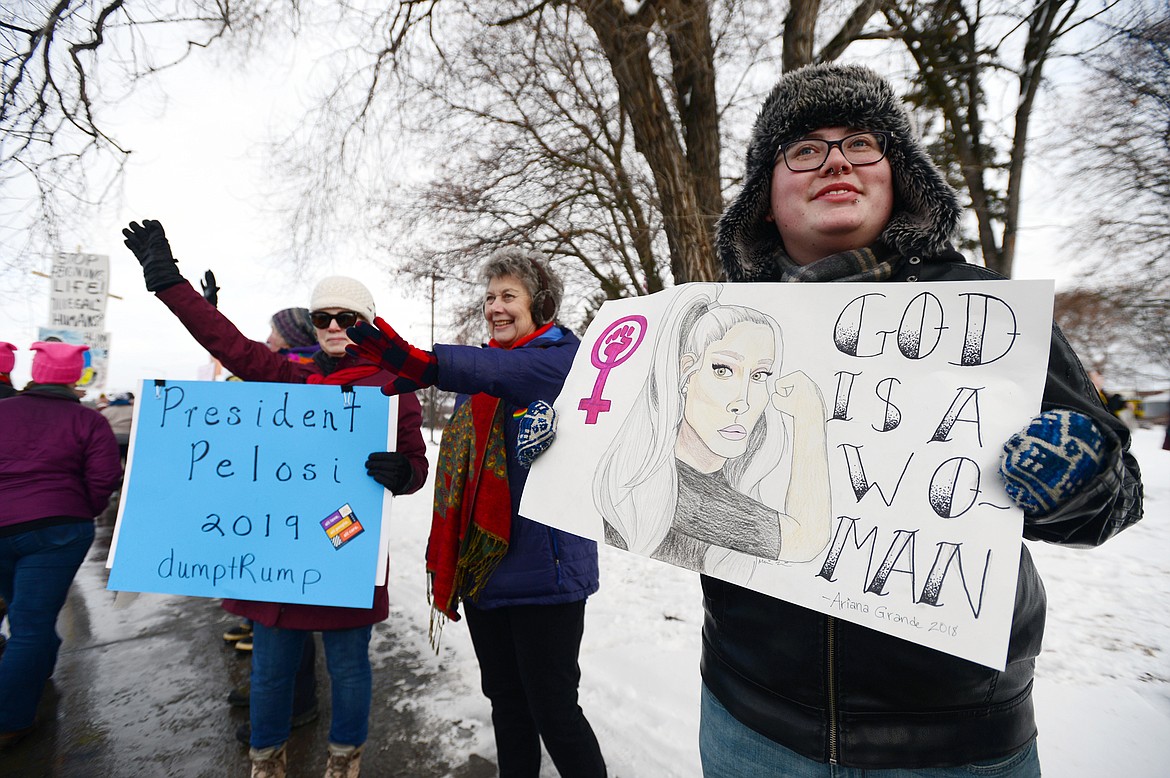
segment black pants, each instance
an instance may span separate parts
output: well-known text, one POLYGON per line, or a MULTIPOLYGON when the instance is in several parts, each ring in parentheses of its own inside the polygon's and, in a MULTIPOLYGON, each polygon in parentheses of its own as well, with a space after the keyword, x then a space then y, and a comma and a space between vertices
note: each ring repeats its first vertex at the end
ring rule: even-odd
POLYGON ((482 690, 491 702, 500 778, 537 778, 541 760, 541 739, 562 778, 603 778, 607 773, 596 737, 578 704, 579 667, 578 656, 583 633, 585 600, 567 604, 510 606, 494 609, 479 609, 464 601, 464 612, 481 671, 482 690))

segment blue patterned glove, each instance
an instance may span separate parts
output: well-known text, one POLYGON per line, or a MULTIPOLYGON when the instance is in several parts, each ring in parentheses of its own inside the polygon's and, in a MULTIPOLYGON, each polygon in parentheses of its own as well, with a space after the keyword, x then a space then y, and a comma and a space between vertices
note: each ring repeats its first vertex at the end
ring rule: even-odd
POLYGON ((556 411, 544 400, 538 400, 529 405, 521 420, 517 437, 516 459, 520 465, 527 469, 538 456, 553 443, 556 433, 556 411))
POLYGON ((1104 459, 1105 441, 1093 421, 1086 415, 1070 410, 1045 411, 1032 420, 1026 429, 1013 436, 1005 444, 999 471, 1009 496, 1029 517, 1045 516, 1079 492, 1100 472, 1104 459))

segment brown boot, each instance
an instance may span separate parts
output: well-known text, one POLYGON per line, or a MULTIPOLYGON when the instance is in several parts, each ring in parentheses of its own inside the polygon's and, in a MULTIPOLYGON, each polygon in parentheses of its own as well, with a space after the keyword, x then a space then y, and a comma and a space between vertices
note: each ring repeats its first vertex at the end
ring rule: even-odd
POLYGON ((324 777, 329 778, 358 778, 360 773, 362 746, 342 745, 330 742, 328 746, 329 755, 324 777))
POLYGON ((278 746, 261 749, 249 749, 249 755, 252 765, 251 778, 286 778, 286 752, 285 743, 278 746))

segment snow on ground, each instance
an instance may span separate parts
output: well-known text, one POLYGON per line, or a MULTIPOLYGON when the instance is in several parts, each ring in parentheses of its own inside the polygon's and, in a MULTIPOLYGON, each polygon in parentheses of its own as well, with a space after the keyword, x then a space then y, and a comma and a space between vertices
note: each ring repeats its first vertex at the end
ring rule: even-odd
MULTIPOLYGON (((1105 775, 1150 778, 1166 775, 1170 750, 1170 452, 1161 451, 1163 429, 1136 430, 1133 449, 1142 467, 1146 494, 1145 519, 1098 549, 1075 549, 1028 543, 1047 586, 1049 612, 1044 651, 1038 660, 1036 693, 1043 772, 1052 778, 1098 778, 1105 775)), ((696 778, 701 775, 697 751, 700 637, 702 610, 699 580, 693 573, 602 546, 602 588, 588 603, 582 653, 581 704, 596 732, 614 778, 696 778)), ((453 733, 445 732, 452 764, 462 764, 473 754, 495 760, 489 706, 479 690, 478 666, 463 622, 446 624, 437 657, 428 645, 429 614, 422 563, 430 520, 430 485, 394 505, 390 604, 409 626, 409 634, 394 636, 427 660, 443 680, 410 701, 424 715, 457 716, 463 724, 453 733)), ((542 776, 557 776, 547 758, 542 776)), ((430 446, 432 461, 438 445, 430 446)))

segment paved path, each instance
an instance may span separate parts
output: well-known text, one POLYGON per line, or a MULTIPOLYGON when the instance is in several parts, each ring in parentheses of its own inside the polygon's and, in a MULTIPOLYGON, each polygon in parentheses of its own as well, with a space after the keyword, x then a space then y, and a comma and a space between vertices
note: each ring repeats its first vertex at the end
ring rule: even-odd
MULTIPOLYGON (((247 679, 249 661, 223 642, 221 633, 236 621, 213 600, 163 595, 143 595, 127 608, 114 608, 114 594, 105 589, 107 557, 113 521, 98 522, 97 539, 78 575, 58 627, 64 641, 54 678, 46 689, 38 716, 42 724, 27 739, 0 755, 0 776, 17 778, 248 777, 250 770, 246 747, 234 740, 236 727, 247 719, 247 710, 227 705, 227 692, 247 679)), ((368 778, 488 778, 495 775, 495 765, 474 755, 468 763, 453 765, 445 762, 442 743, 455 732, 455 722, 419 721, 406 701, 412 694, 427 694, 442 683, 410 649, 395 640, 394 612, 388 621, 377 627, 380 639, 375 642, 374 706, 362 775, 368 778)), ((317 672, 321 713, 316 722, 294 730, 289 747, 289 778, 323 775, 329 724, 328 677, 319 643, 317 672)))

